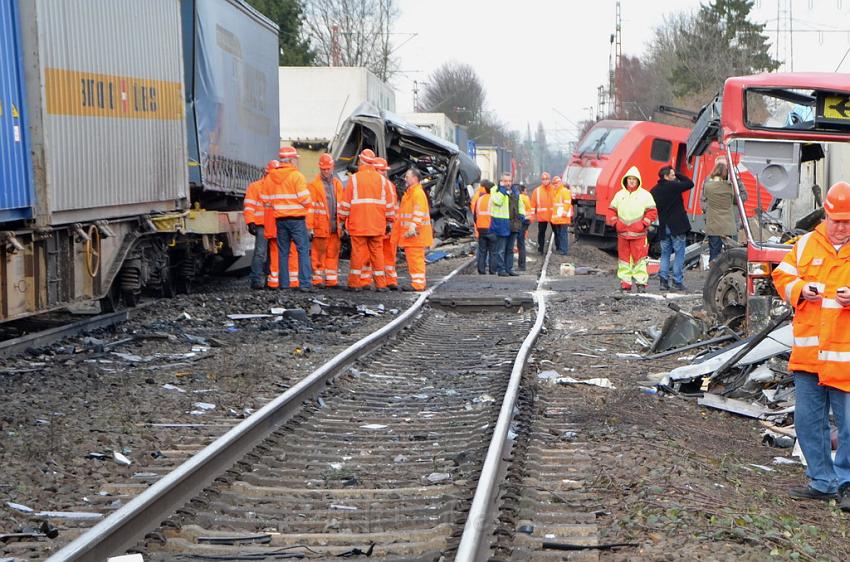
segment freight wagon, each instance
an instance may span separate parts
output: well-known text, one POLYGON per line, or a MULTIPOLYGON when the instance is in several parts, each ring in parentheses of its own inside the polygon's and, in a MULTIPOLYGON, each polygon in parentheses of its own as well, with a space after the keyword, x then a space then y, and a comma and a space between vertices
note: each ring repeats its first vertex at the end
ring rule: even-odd
POLYGON ((192 280, 211 267, 224 267, 246 253, 248 238, 240 209, 246 184, 261 175, 264 162, 275 155, 278 147, 277 27, 241 0, 146 0, 142 9, 136 0, 0 0, 0 188, 0 320, 5 321, 100 298, 104 310, 114 308, 120 299, 132 306, 143 289, 166 295, 189 290, 192 280))

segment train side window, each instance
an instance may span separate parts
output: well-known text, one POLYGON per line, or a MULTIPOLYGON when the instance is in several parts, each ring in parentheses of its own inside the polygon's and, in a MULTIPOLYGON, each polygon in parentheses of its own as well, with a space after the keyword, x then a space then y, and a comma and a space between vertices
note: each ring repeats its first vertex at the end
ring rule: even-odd
POLYGON ((672 142, 664 139, 654 139, 651 146, 650 156, 652 160, 662 162, 669 162, 672 150, 672 142))

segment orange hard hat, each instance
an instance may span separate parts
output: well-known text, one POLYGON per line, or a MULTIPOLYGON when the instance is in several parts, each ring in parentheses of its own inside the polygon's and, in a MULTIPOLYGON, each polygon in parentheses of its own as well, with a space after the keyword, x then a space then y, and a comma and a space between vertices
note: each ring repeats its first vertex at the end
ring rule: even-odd
POLYGON ((333 169, 334 167, 334 161, 332 156, 328 153, 323 153, 319 158, 318 165, 320 169, 324 170, 333 169))
POLYGON ((374 165, 377 171, 387 171, 389 168, 388 162, 383 158, 377 156, 374 160, 374 165))
POLYGON ((832 219, 841 221, 850 220, 850 184, 843 181, 839 181, 829 188, 827 194, 824 209, 827 216, 832 219))
POLYGON ((552 183, 558 184, 561 183, 561 177, 559 176, 554 176, 554 178, 552 178, 552 183))
POLYGON ((361 164, 374 165, 374 161, 376 157, 375 153, 370 149, 364 149, 359 156, 361 164))
POLYGON ((543 180, 549 180, 550 178, 550 174, 547 172, 543 172, 540 177, 542 181, 543 180))
POLYGON ((266 171, 268 172, 272 170, 276 169, 280 167, 280 162, 277 160, 272 160, 267 163, 266 167, 266 171))
POLYGON ((279 155, 278 155, 280 159, 297 159, 299 156, 296 149, 293 147, 287 146, 279 149, 279 155))

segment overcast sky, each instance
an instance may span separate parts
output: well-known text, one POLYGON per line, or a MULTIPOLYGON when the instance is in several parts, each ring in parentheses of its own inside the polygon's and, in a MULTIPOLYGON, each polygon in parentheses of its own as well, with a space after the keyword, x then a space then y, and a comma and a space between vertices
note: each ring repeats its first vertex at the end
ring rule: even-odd
MULTIPOLYGON (((542 121, 547 130, 550 142, 564 144, 574 139, 575 123, 588 117, 587 106, 596 106, 597 86, 607 84, 610 36, 615 26, 615 0, 523 0, 516 2, 489 0, 398 0, 400 10, 397 44, 407 41, 398 51, 402 73, 392 82, 397 91, 397 107, 400 112, 413 110, 413 80, 425 81, 432 71, 445 61, 454 60, 471 64, 477 71, 487 91, 487 106, 512 128, 524 131, 528 122, 534 130, 538 121, 542 121)), ((834 71, 850 45, 850 0, 790 0, 793 5, 794 70, 834 71), (821 33, 804 30, 818 30, 847 30, 821 33)), ((641 55, 656 26, 664 16, 676 11, 698 9, 700 0, 622 0, 623 50, 626 55, 641 55)), ((774 40, 779 0, 756 0, 754 14, 756 20, 767 23, 770 39, 774 40)), ((841 71, 850 72, 849 55, 841 66, 841 71)))

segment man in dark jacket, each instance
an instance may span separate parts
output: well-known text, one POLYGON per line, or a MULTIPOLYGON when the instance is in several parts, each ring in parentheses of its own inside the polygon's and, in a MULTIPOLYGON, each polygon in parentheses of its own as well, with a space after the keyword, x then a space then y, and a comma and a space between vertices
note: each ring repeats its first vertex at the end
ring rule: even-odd
POLYGON ((693 188, 693 182, 685 176, 677 173, 671 166, 664 166, 659 171, 659 180, 657 184, 651 191, 657 207, 659 219, 659 232, 661 244, 661 256, 659 276, 661 290, 669 290, 670 268, 671 254, 675 254, 672 270, 673 288, 678 291, 688 291, 684 285, 683 272, 686 237, 691 228, 684 206, 682 194, 693 188))

